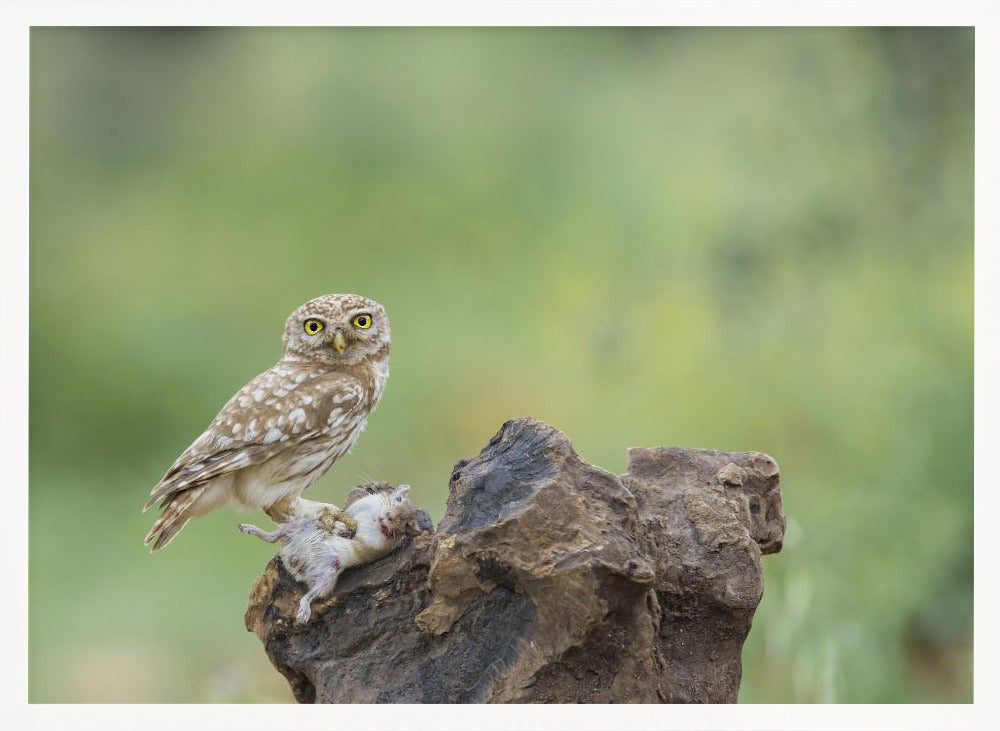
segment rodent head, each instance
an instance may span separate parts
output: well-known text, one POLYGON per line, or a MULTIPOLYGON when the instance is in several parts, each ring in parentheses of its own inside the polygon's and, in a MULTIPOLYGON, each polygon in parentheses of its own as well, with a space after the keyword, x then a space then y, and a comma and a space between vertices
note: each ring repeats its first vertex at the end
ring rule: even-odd
POLYGON ((394 529, 398 535, 402 535, 407 525, 413 521, 417 508, 408 495, 410 485, 399 485, 388 497, 384 520, 394 529))

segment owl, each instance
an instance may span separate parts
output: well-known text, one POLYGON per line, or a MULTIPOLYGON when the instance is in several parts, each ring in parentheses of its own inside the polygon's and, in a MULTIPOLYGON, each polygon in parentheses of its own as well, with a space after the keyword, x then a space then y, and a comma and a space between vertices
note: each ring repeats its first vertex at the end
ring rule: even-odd
POLYGON ((180 456, 153 489, 144 511, 159 501, 163 511, 143 542, 155 551, 165 547, 189 520, 226 504, 246 509, 262 508, 275 522, 318 516, 330 507, 350 531, 356 529, 354 518, 335 507, 301 498, 301 493, 327 471, 354 444, 383 393, 389 373, 390 325, 384 308, 375 301, 355 294, 329 294, 310 300, 290 314, 284 326, 282 356, 276 364, 247 383, 226 404, 201 435, 180 456))

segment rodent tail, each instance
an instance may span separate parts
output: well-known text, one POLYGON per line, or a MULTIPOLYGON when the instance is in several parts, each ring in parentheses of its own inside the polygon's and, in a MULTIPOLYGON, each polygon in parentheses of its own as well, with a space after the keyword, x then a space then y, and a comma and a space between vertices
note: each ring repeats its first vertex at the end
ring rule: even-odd
POLYGON ((189 509, 205 488, 204 486, 185 490, 168 497, 163 506, 163 512, 154 524, 144 540, 144 546, 152 543, 151 552, 155 552, 167 546, 174 537, 186 524, 191 517, 189 509))

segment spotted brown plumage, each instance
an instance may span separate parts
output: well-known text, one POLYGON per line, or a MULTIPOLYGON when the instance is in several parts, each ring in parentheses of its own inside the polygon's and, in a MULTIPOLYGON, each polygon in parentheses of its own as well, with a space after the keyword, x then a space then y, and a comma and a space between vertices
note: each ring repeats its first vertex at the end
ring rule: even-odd
POLYGON ((276 365, 252 379, 230 399, 206 429, 177 459, 153 490, 144 510, 159 502, 164 510, 144 540, 154 551, 166 546, 188 521, 226 503, 246 508, 262 508, 277 522, 316 514, 325 505, 300 498, 300 494, 350 449, 366 425, 367 418, 381 398, 387 380, 391 337, 388 319, 382 305, 358 295, 335 294, 314 298, 294 311, 285 322, 282 357, 276 365))

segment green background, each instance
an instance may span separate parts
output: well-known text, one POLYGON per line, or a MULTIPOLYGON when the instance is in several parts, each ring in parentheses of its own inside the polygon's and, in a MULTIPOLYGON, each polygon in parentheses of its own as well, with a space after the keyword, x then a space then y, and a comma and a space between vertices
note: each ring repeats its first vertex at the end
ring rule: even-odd
POLYGON ((973 340, 973 32, 969 29, 42 29, 31 31, 30 692, 31 701, 290 701, 290 693, 241 619, 249 589, 274 548, 237 533, 238 513, 227 509, 192 523, 165 552, 150 556, 140 543, 154 516, 138 512, 153 484, 235 390, 278 358, 282 323, 293 307, 323 292, 359 292, 383 302, 391 317, 395 345, 389 389, 356 448, 307 494, 334 502, 367 477, 412 484, 415 499, 440 519, 452 464, 476 454, 506 419, 531 413, 565 431, 585 459, 624 472, 626 447, 658 444, 769 452, 780 462, 788 524, 784 552, 764 559, 766 590, 744 653, 743 702, 969 702, 972 696, 973 340))

